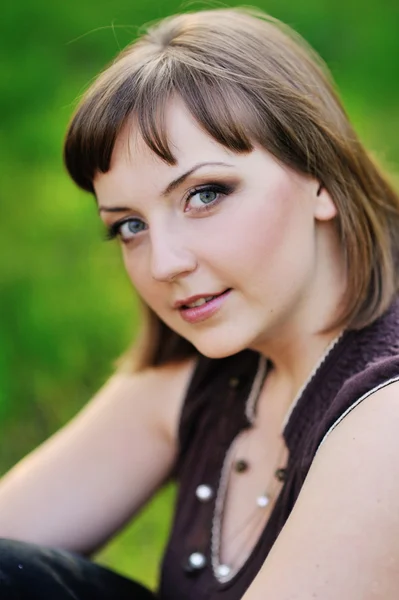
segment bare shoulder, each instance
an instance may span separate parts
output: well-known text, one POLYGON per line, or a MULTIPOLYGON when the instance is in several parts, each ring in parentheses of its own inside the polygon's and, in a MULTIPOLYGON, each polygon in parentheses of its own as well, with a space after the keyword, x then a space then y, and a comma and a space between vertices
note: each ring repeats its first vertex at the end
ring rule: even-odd
POLYGON ((117 372, 111 377, 100 392, 105 397, 125 396, 132 409, 146 412, 155 426, 160 427, 170 441, 176 441, 180 413, 192 375, 196 365, 196 357, 145 369, 139 372, 117 372))
POLYGON ((399 382, 394 382, 369 395, 345 416, 325 440, 316 455, 292 513, 261 570, 245 596, 245 600, 256 600, 264 597, 265 590, 276 600, 319 598, 325 599, 348 598, 352 600, 397 599, 399 584, 399 382), (279 578, 280 572, 290 572, 290 578, 279 578))

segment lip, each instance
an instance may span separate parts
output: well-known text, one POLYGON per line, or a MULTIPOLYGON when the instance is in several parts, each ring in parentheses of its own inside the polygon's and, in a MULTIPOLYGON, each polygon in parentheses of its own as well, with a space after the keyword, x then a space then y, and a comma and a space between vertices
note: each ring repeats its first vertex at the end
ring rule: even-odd
POLYGON ((173 308, 178 309, 184 306, 192 303, 199 299, 214 296, 219 296, 230 290, 226 289, 224 291, 220 292, 204 293, 192 296, 185 299, 176 301, 173 306, 173 308))
MULTIPOLYGON (((231 289, 227 289, 212 300, 200 306, 191 308, 182 308, 183 304, 193 302, 197 299, 205 297, 204 295, 194 296, 178 306, 179 312, 183 320, 191 324, 197 323, 206 320, 218 312, 232 291, 231 289)), ((209 294, 210 296, 215 294, 209 294)))

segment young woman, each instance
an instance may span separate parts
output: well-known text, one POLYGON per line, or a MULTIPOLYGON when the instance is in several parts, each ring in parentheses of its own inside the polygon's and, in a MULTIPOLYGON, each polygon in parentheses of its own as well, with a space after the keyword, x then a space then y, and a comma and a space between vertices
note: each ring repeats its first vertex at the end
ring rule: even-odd
POLYGON ((170 17, 151 27, 100 76, 82 100, 70 124, 65 143, 65 163, 78 186, 93 193, 110 238, 119 238, 128 275, 143 301, 146 323, 140 340, 122 368, 74 420, 10 472, 1 483, 0 502, 0 598, 102 599, 151 597, 152 593, 78 555, 89 555, 124 525, 168 478, 177 478, 179 490, 173 525, 163 562, 158 594, 162 600, 239 599, 396 599, 399 585, 399 347, 398 264, 399 197, 357 139, 320 60, 298 36, 277 21, 253 9, 215 9, 170 17))

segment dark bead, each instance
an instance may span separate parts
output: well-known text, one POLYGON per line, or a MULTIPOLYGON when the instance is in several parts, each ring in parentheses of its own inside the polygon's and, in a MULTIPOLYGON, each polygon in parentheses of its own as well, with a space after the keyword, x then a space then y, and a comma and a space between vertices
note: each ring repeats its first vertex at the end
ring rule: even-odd
POLYGON ((287 470, 284 468, 280 468, 275 471, 275 477, 276 477, 278 481, 282 482, 286 481, 287 477, 287 470))
POLYGON ((235 377, 231 377, 229 380, 229 387, 232 388, 236 388, 238 387, 240 382, 239 378, 235 377))
POLYGON ((249 467, 249 463, 245 460, 244 459, 240 459, 235 462, 234 468, 237 473, 241 473, 247 471, 249 467))

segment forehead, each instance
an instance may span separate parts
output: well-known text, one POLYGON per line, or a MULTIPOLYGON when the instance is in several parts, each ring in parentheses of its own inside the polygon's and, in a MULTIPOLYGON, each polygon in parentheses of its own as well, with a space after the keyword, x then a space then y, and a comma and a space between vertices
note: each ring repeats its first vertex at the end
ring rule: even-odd
POLYGON ((168 104, 165 113, 165 121, 168 143, 173 154, 177 160, 177 165, 169 165, 154 153, 147 145, 141 135, 139 129, 134 120, 126 124, 119 135, 116 141, 111 161, 110 172, 114 173, 129 170, 132 175, 141 178, 150 174, 161 177, 165 174, 169 177, 192 167, 195 163, 237 157, 235 153, 219 144, 206 132, 202 128, 192 116, 181 100, 175 99, 168 104))
POLYGON ((224 162, 251 175, 252 179, 263 177, 267 168, 270 180, 272 175, 287 176, 284 167, 278 163, 274 157, 255 143, 253 151, 246 153, 237 153, 221 145, 205 131, 201 127, 180 99, 176 98, 169 102, 165 112, 165 124, 168 143, 171 151, 178 162, 174 165, 168 164, 153 152, 146 144, 134 119, 125 125, 118 137, 115 144, 109 172, 97 174, 94 180, 94 188, 100 203, 129 202, 151 197, 158 198, 171 181, 200 163, 215 162, 224 162))

